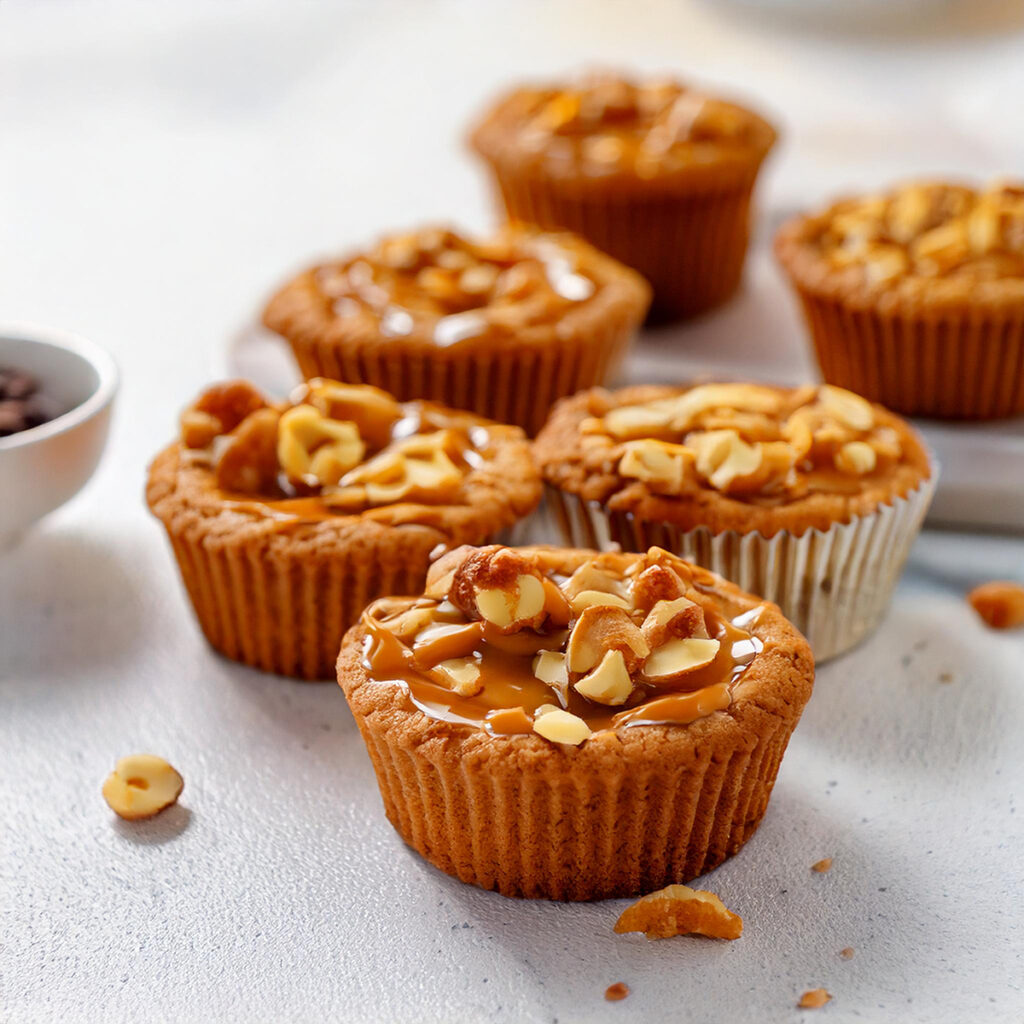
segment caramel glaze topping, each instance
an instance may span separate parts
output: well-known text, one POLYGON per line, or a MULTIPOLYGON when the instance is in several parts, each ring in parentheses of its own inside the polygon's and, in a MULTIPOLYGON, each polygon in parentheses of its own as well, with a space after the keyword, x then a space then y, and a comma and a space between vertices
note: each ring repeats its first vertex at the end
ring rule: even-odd
POLYGON ((886 194, 840 201, 817 220, 813 241, 834 267, 861 266, 872 284, 890 284, 904 278, 964 277, 976 281, 1024 277, 1024 184, 999 183, 980 191, 961 186, 925 182, 904 185, 886 194))
POLYGON ((521 88, 505 101, 495 116, 511 131, 521 157, 533 155, 552 170, 572 168, 593 177, 628 170, 642 178, 653 178, 689 165, 711 162, 730 153, 767 152, 774 140, 774 130, 758 116, 733 104, 712 97, 674 81, 657 80, 635 83, 610 74, 593 74, 566 88, 521 88))
POLYGON ((286 526, 363 513, 402 502, 428 506, 457 504, 465 499, 465 477, 487 464, 501 439, 520 432, 516 428, 484 423, 476 417, 425 401, 399 403, 381 389, 313 378, 295 390, 287 403, 272 404, 246 382, 231 382, 210 388, 181 416, 182 442, 189 462, 210 467, 226 506, 266 516, 286 526))
POLYGON ((431 718, 478 727, 494 734, 538 733, 554 742, 579 744, 595 731, 654 724, 687 724, 729 706, 735 683, 763 646, 745 627, 757 618, 758 608, 732 621, 722 615, 712 576, 657 547, 642 555, 600 554, 566 563, 567 553, 544 549, 491 548, 458 548, 433 564, 423 598, 388 598, 373 603, 361 617, 367 634, 363 665, 374 681, 403 687, 413 705, 431 718))
POLYGON ((513 332, 532 325, 552 322, 569 308, 592 297, 597 285, 586 273, 586 255, 578 242, 563 236, 544 236, 522 229, 508 228, 491 241, 475 242, 442 228, 429 228, 417 232, 386 237, 372 250, 343 262, 328 264, 316 270, 315 283, 330 314, 386 337, 425 336, 443 348, 494 332, 513 332))
POLYGON ((753 504, 777 504, 817 492, 844 494, 858 493, 864 479, 887 473, 903 457, 900 437, 892 427, 878 421, 873 405, 860 396, 830 385, 789 390, 743 383, 702 385, 637 404, 622 404, 581 422, 582 442, 589 461, 614 463, 625 482, 642 481, 654 493, 670 496, 710 489, 753 504))

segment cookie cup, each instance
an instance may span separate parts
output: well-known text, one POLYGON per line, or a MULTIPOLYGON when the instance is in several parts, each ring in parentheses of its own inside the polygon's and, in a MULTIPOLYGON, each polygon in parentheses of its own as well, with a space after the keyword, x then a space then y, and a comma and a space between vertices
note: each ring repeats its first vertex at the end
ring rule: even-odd
POLYGON ((778 609, 719 580, 724 608, 733 615, 763 605, 752 631, 765 645, 735 687, 730 705, 688 725, 643 725, 596 733, 579 747, 554 744, 536 735, 496 736, 473 726, 430 718, 413 706, 401 684, 371 681, 364 664, 365 627, 358 625, 348 632, 338 660, 338 677, 373 762, 387 816, 404 841, 436 867, 466 882, 510 896, 564 900, 586 900, 631 896, 702 875, 738 851, 753 834, 764 815, 786 745, 812 690, 814 669, 809 645, 778 609))
MULTIPOLYGON (((735 582, 741 588, 775 602, 810 642, 818 664, 849 650, 879 626, 933 496, 938 468, 921 439, 906 423, 882 408, 875 409, 880 422, 898 431, 909 455, 895 480, 850 496, 821 493, 787 505, 755 505, 708 490, 681 498, 655 494, 636 481, 599 499, 593 493, 606 482, 570 462, 587 396, 582 394, 561 404, 533 446, 545 481, 546 502, 567 545, 640 552, 657 545, 735 582)), ((640 388, 618 394, 641 394, 653 389, 640 388)))
POLYGON ((311 268, 274 295, 263 315, 265 325, 286 339, 305 378, 325 377, 352 384, 376 385, 400 400, 427 399, 525 429, 531 436, 540 429, 551 407, 560 398, 614 378, 650 303, 650 289, 639 275, 577 239, 512 230, 508 235, 528 239, 523 245, 560 245, 577 254, 597 288, 591 297, 538 320, 509 321, 443 344, 436 339, 434 321, 416 321, 401 337, 386 333, 373 318, 338 317, 324 297, 318 279, 322 268, 311 268))
POLYGON ((220 492, 210 471, 186 461, 180 444, 173 444, 158 455, 150 467, 146 496, 150 509, 166 529, 187 592, 200 625, 211 646, 230 658, 269 672, 311 680, 332 679, 342 637, 368 603, 384 595, 421 592, 432 552, 440 545, 476 544, 503 534, 535 507, 541 491, 525 442, 518 440, 502 445, 486 481, 473 486, 470 502, 456 505, 395 504, 357 515, 329 515, 307 519, 299 506, 291 513, 285 501, 268 505, 252 499, 233 499, 220 492))
POLYGON ((775 241, 776 256, 798 299, 824 381, 856 392, 904 415, 956 419, 981 420, 1024 415, 1024 281, 1007 279, 969 282, 935 279, 922 286, 866 287, 856 268, 830 268, 805 245, 805 238, 820 218, 799 218, 783 226, 775 241))
POLYGON ((593 245, 639 271, 653 286, 654 296, 649 318, 651 322, 665 322, 693 316, 722 304, 737 290, 741 280, 749 242, 752 196, 762 159, 751 157, 748 162, 725 167, 694 167, 691 173, 666 182, 607 183, 542 177, 503 163, 490 164, 500 201, 508 217, 553 230, 561 228, 585 236, 593 245))

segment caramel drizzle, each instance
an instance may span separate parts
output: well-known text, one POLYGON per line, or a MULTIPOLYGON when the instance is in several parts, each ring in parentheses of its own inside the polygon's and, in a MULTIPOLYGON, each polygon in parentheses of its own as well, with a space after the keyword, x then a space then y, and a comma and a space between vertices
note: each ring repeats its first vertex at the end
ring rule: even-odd
MULTIPOLYGON (((709 634, 721 642, 715 661, 686 675, 687 690, 668 692, 640 683, 626 707, 613 709, 587 700, 568 686, 566 700, 561 703, 555 690, 532 674, 533 653, 561 646, 557 635, 525 634, 528 651, 498 648, 484 638, 475 651, 480 663, 482 690, 472 697, 463 697, 431 679, 414 665, 414 653, 369 608, 361 619, 368 633, 364 650, 364 665, 374 682, 402 687, 412 705, 430 718, 484 729, 493 734, 506 735, 532 732, 532 717, 540 706, 553 703, 582 718, 594 732, 643 725, 685 725, 730 706, 733 688, 764 645, 743 627, 756 620, 760 606, 731 621, 705 612, 709 634)), ((402 604, 403 610, 416 604, 422 607, 437 606, 430 598, 402 604)), ((511 638, 510 649, 520 646, 511 638)))

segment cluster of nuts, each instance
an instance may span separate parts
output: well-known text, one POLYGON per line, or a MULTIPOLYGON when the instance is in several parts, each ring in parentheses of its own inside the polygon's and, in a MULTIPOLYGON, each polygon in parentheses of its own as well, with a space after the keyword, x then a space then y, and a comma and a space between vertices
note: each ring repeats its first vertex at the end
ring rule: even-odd
POLYGON ((383 625, 411 647, 414 666, 461 696, 475 696, 483 687, 479 649, 482 641, 532 656, 532 674, 552 690, 553 701, 535 710, 531 729, 553 742, 579 744, 592 734, 584 719, 566 710, 570 688, 588 701, 611 707, 625 705, 638 689, 651 692, 685 689, 687 675, 716 661, 721 642, 709 636, 704 611, 687 567, 679 559, 656 547, 622 568, 618 556, 596 555, 558 584, 538 553, 493 546, 479 549, 458 549, 434 564, 427 581, 425 605, 415 605, 383 625))
POLYGON ((435 341, 448 345, 483 332, 488 326, 518 327, 550 318, 559 307, 588 298, 594 291, 593 281, 578 272, 571 252, 543 240, 517 241, 512 232, 491 242, 474 242, 443 228, 430 228, 382 239, 373 251, 343 265, 323 267, 316 276, 320 290, 332 301, 335 312, 342 317, 370 309, 379 319, 383 333, 398 336, 413 332, 418 314, 436 322, 435 341))
POLYGON ((600 74, 585 78, 576 89, 537 91, 531 98, 531 112, 522 130, 523 144, 529 148, 545 148, 558 155, 557 141, 576 143, 575 158, 596 166, 631 162, 642 175, 648 165, 652 171, 674 152, 704 142, 720 143, 743 139, 749 131, 750 119, 743 111, 671 81, 632 83, 614 75, 600 74))
POLYGON ((467 440, 454 430, 445 429, 393 439, 394 429, 404 415, 402 406, 381 389, 316 379, 301 385, 286 408, 271 407, 251 385, 237 381, 213 387, 181 416, 182 443, 210 460, 220 489, 237 494, 317 493, 337 512, 350 512, 401 501, 432 503, 451 501, 460 493, 463 481, 467 440))
POLYGON ((841 203, 832 209, 820 243, 834 265, 841 267, 851 265, 863 266, 871 283, 886 283, 904 276, 936 277, 956 272, 969 273, 979 278, 1024 275, 1024 187, 1003 184, 978 192, 968 188, 936 184, 914 184, 903 187, 886 196, 873 196, 841 203))
POLYGON ((830 385, 787 392, 749 384, 710 384, 692 388, 680 394, 642 404, 618 406, 599 418, 583 420, 584 446, 609 446, 618 456, 618 470, 621 476, 644 482, 654 493, 676 495, 703 485, 733 496, 800 492, 804 482, 801 475, 826 465, 851 476, 869 475, 881 465, 898 459, 902 450, 896 432, 876 424, 872 405, 856 394, 830 385))

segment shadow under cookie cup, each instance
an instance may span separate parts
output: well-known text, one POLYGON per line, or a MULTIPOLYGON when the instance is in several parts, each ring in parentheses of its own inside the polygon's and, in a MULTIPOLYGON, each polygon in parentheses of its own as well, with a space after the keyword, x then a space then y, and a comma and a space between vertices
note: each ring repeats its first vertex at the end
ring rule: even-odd
POLYGON ((535 735, 497 736, 477 727, 430 718, 412 704, 402 683, 370 679, 364 657, 367 629, 360 623, 347 633, 338 662, 338 677, 373 762, 387 816, 406 843, 440 869, 466 882, 510 896, 564 900, 587 900, 628 896, 693 879, 737 852, 755 831, 764 814, 787 742, 810 695, 813 682, 813 660, 806 641, 776 608, 721 582, 729 614, 764 606, 752 631, 765 645, 735 686, 730 706, 686 725, 641 725, 596 732, 579 747, 553 743, 535 735))

